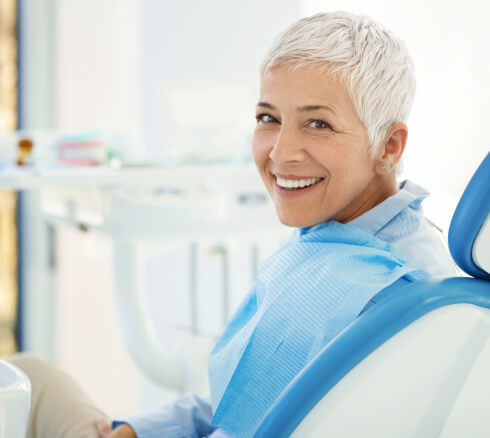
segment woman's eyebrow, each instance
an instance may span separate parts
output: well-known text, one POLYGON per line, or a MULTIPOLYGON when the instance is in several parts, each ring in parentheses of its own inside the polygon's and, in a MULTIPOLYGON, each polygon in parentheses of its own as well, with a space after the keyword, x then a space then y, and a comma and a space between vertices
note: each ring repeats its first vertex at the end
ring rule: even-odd
POLYGON ((276 110, 276 109, 273 105, 266 102, 258 102, 257 105, 257 107, 260 107, 269 109, 276 110))
MULTIPOLYGON (((319 110, 327 110, 335 114, 335 110, 332 108, 328 106, 322 105, 305 105, 307 106, 302 106, 297 108, 298 113, 299 112, 307 112, 319 110)), ((269 103, 265 102, 257 102, 257 107, 265 108, 273 110, 277 110, 275 106, 269 103)))
POLYGON ((319 110, 327 110, 335 114, 335 111, 331 107, 323 105, 305 105, 307 106, 298 107, 297 110, 299 112, 307 112, 319 110))

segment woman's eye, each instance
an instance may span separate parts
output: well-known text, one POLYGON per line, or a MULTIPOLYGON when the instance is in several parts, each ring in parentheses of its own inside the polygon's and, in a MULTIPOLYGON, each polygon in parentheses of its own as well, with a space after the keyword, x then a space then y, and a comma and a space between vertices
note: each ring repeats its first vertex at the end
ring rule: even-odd
POLYGON ((308 126, 315 129, 332 129, 332 127, 329 123, 322 120, 312 120, 308 122, 308 126))
POLYGON ((277 121, 274 117, 269 114, 257 114, 256 117, 257 122, 269 123, 273 123, 277 121))

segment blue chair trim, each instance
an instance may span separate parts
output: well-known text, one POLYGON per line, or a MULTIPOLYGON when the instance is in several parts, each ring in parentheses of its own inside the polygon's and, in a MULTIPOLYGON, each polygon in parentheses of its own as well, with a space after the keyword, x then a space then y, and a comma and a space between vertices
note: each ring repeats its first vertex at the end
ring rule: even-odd
POLYGON ((485 272, 474 263, 472 256, 473 245, 476 237, 487 217, 490 210, 490 154, 489 152, 473 176, 463 194, 457 206, 450 225, 449 232, 449 248, 452 256, 458 265, 467 273, 478 278, 490 279, 490 274, 485 272))
POLYGON ((288 386, 270 409, 254 435, 254 438, 276 438, 289 437, 304 418, 332 387, 360 362, 382 344, 411 323, 431 311, 444 306, 461 303, 467 303, 490 309, 490 284, 483 280, 464 278, 446 278, 441 280, 431 279, 415 282, 401 287, 397 293, 391 295, 364 313, 328 344, 319 354, 288 386))

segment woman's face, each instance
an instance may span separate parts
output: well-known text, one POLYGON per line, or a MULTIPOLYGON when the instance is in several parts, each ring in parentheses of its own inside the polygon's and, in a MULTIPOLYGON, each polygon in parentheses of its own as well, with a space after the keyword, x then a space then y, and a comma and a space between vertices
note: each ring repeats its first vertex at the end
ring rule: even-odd
POLYGON ((301 68, 294 70, 283 67, 275 67, 265 73, 262 78, 260 98, 257 108, 257 124, 253 139, 253 150, 254 160, 276 208, 280 220, 284 225, 297 227, 312 226, 332 219, 345 223, 364 213, 386 197, 382 177, 376 173, 375 159, 370 152, 367 131, 359 118, 342 82, 327 75, 316 68, 301 68))

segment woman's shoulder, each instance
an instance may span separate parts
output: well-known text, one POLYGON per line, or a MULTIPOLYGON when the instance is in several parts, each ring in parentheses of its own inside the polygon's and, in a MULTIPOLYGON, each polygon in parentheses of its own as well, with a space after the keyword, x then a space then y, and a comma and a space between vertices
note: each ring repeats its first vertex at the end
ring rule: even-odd
POLYGON ((404 254, 408 259, 411 266, 418 269, 422 269, 435 276, 457 275, 457 269, 450 255, 445 241, 441 231, 425 218, 421 202, 430 194, 426 189, 408 180, 400 183, 400 189, 394 196, 390 197, 360 218, 354 225, 360 226, 378 238, 390 244, 404 254))
POLYGON ((428 220, 424 217, 422 212, 408 209, 401 213, 400 222, 406 224, 405 226, 399 225, 396 230, 389 234, 390 240, 390 244, 404 254, 408 259, 411 266, 418 269, 422 269, 434 276, 453 276, 458 274, 456 266, 450 255, 447 245, 442 232, 428 220))

